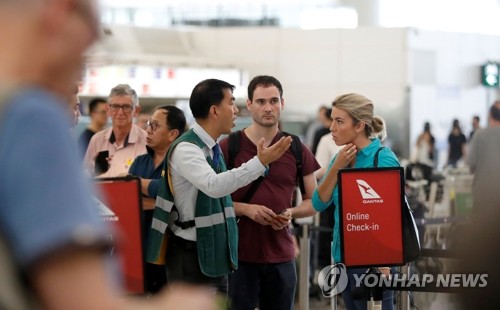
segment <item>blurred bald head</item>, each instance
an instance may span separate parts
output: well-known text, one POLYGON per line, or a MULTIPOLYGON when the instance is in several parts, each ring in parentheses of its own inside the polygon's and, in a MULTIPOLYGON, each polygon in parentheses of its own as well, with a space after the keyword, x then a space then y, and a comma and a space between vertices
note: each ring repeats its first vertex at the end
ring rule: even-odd
POLYGON ((490 120, 491 126, 496 126, 500 124, 500 100, 496 100, 491 107, 489 112, 490 116, 490 120))
POLYGON ((83 64, 83 54, 98 37, 98 18, 95 0, 0 0, 0 80, 5 84, 14 83, 38 85, 49 89, 67 98, 71 95, 74 83, 81 79, 83 64))

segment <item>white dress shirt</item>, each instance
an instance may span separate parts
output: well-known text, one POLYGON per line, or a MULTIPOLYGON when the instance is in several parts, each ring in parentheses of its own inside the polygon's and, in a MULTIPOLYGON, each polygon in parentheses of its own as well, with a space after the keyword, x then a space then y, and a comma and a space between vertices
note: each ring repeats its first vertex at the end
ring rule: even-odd
MULTIPOLYGON (((174 195, 174 202, 179 214, 180 221, 184 222, 194 219, 196 201, 198 190, 213 198, 219 198, 230 194, 237 189, 246 185, 252 182, 264 173, 265 167, 256 156, 239 167, 228 171, 217 174, 212 168, 205 158, 209 156, 213 158, 213 153, 212 148, 216 143, 213 139, 199 124, 195 123, 193 127, 194 133, 207 145, 202 149, 193 143, 185 142, 179 143, 172 152, 169 162, 170 173, 174 195)), ((196 231, 194 227, 186 229, 182 229, 176 226, 173 222, 176 217, 175 215, 171 217, 169 226, 176 235, 187 240, 196 241, 196 231)))

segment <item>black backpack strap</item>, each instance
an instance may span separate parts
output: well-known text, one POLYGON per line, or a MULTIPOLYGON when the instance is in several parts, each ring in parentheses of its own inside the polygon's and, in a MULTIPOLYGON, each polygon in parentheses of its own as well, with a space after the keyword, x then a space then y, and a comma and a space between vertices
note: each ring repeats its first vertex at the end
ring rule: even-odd
MULTIPOLYGON (((229 170, 235 168, 235 159, 240 150, 241 140, 241 131, 239 130, 229 134, 228 139, 228 158, 227 163, 228 161, 227 169, 229 170)), ((243 202, 248 203, 251 199, 255 193, 260 184, 263 180, 262 176, 257 179, 253 181, 251 186, 246 193, 242 201, 243 202)))
POLYGON ((248 203, 251 199, 255 193, 257 189, 263 180, 265 178, 261 176, 259 178, 254 181, 253 181, 251 186, 245 194, 244 199, 243 197, 242 202, 248 203))
MULTIPOLYGON (((305 194, 305 187, 303 177, 302 150, 302 143, 299 137, 295 135, 285 132, 282 133, 286 136, 292 136, 292 143, 291 145, 292 151, 296 160, 297 174, 298 183, 302 194, 305 194)), ((231 133, 228 137, 228 170, 229 170, 235 167, 235 159, 240 150, 241 138, 241 131, 236 131, 231 133)), ((249 189, 246 193, 242 201, 247 203, 249 202, 264 178, 260 177, 254 181, 249 189)))
POLYGON ((230 170, 234 168, 235 166, 235 159, 238 153, 239 153, 241 141, 241 131, 237 130, 239 131, 232 132, 228 137, 228 164, 227 169, 230 170))
POLYGON ((374 158, 373 164, 374 168, 377 168, 378 166, 378 156, 380 151, 384 148, 386 147, 380 147, 376 152, 374 158))
POLYGON ((303 171, 302 150, 302 143, 299 137, 295 135, 285 132, 282 133, 286 136, 291 136, 292 138, 291 148, 293 153, 296 160, 297 174, 297 179, 302 196, 303 195, 305 194, 305 188, 303 176, 303 171))

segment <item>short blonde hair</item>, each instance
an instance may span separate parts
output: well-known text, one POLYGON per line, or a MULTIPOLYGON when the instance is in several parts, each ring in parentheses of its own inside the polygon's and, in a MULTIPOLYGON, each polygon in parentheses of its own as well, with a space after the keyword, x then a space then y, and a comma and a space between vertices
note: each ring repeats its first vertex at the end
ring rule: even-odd
POLYGON ((362 95, 354 93, 350 93, 348 94, 340 95, 332 102, 332 106, 346 111, 352 118, 357 125, 359 122, 365 123, 365 133, 367 137, 371 138, 378 137, 381 141, 385 139, 387 135, 386 132, 385 121, 380 116, 374 116, 374 106, 371 100, 362 95))

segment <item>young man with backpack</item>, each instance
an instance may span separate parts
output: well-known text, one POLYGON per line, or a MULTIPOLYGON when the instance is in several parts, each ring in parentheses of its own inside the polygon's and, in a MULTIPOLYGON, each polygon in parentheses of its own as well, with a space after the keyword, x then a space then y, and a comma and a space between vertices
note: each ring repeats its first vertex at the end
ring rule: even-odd
MULTIPOLYGON (((229 293, 233 309, 253 309, 258 304, 261 309, 293 309, 295 289, 297 280, 295 265, 295 257, 292 233, 288 227, 292 217, 302 217, 308 215, 304 210, 312 210, 311 198, 317 183, 313 172, 320 168, 311 151, 295 137, 291 148, 279 159, 266 167, 265 176, 236 191, 232 195, 236 215, 241 217, 238 224, 239 232, 239 268, 230 277, 229 293), (292 208, 292 197, 298 179, 303 181, 303 200, 297 209, 292 208)), ((285 135, 290 135, 280 131, 278 127, 281 113, 284 107, 283 90, 280 82, 272 76, 258 76, 252 79, 248 87, 247 107, 253 118, 252 124, 240 132, 221 141, 220 145, 229 168, 239 166, 256 155, 259 138, 264 137, 267 145, 271 145, 285 135), (235 141, 229 142, 235 137, 235 141)))

